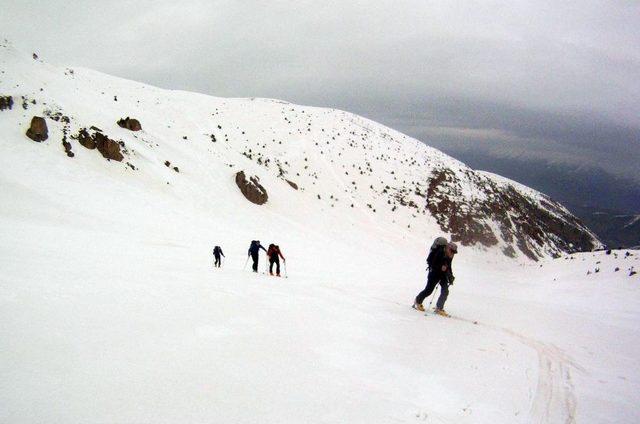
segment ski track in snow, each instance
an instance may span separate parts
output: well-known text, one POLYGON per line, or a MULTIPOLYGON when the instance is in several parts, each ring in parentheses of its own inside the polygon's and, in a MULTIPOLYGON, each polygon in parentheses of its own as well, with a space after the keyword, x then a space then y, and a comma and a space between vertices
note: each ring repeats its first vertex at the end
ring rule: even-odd
POLYGON ((505 328, 500 329, 536 351, 538 356, 539 364, 537 385, 530 412, 533 423, 575 423, 575 417, 577 402, 571 375, 571 369, 584 370, 566 355, 557 347, 551 344, 546 344, 505 328))
POLYGON ((461 321, 490 328, 504 333, 537 352, 538 360, 538 379, 529 413, 532 423, 561 423, 570 424, 576 422, 577 400, 574 391, 574 386, 571 374, 572 369, 582 372, 586 372, 583 368, 556 346, 552 344, 548 344, 516 332, 508 328, 486 324, 452 315, 450 318, 461 321))

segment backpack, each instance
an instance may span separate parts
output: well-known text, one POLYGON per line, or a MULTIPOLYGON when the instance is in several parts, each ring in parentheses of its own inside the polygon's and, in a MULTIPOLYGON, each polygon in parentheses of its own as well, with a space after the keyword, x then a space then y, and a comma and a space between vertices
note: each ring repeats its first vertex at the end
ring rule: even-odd
POLYGON ((432 244, 428 255, 427 260, 428 269, 431 269, 433 260, 435 256, 435 253, 440 249, 444 248, 448 243, 447 239, 443 237, 437 237, 432 244))

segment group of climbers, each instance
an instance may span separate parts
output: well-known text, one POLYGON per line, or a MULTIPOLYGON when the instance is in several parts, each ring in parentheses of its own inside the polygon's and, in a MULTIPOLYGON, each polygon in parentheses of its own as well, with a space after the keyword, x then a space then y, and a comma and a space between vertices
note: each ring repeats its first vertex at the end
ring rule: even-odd
MULTIPOLYGON (((442 237, 438 237, 431 246, 427 258, 427 266, 428 274, 426 287, 414 298, 413 308, 419 311, 425 312, 423 304, 424 300, 432 294, 438 285, 440 286, 440 294, 436 303, 435 313, 444 316, 450 316, 444 309, 444 305, 447 299, 449 292, 449 286, 453 284, 455 278, 452 271, 452 261, 457 251, 457 244, 442 237)), ((273 275, 273 267, 276 266, 276 276, 280 277, 280 257, 286 264, 286 261, 278 245, 272 243, 266 250, 261 244, 259 240, 253 240, 249 246, 247 259, 251 258, 253 262, 252 266, 253 272, 258 272, 259 254, 260 249, 266 252, 269 262, 269 274, 273 275)), ((215 259, 214 266, 219 268, 221 265, 221 259, 224 255, 220 246, 214 246, 213 253, 215 259)))
MULTIPOLYGON (((279 246, 274 244, 269 245, 268 249, 266 249, 261 245, 259 240, 253 240, 248 250, 248 259, 249 257, 253 260, 252 268, 254 272, 258 272, 259 254, 260 249, 266 252, 269 262, 269 274, 273 276, 273 268, 275 264, 276 271, 276 276, 281 276, 280 271, 280 257, 285 262, 287 262, 280 250, 279 246)), ((214 267, 220 267, 221 263, 221 257, 225 257, 220 246, 215 246, 213 250, 214 260, 214 267)))
POLYGON ((282 258, 282 260, 286 262, 286 260, 282 254, 278 245, 272 244, 269 245, 268 249, 266 249, 261 245, 259 240, 253 240, 248 250, 248 256, 250 256, 253 262, 252 268, 254 272, 258 272, 258 268, 259 254, 260 248, 266 252, 269 262, 269 274, 273 276, 273 266, 276 265, 276 276, 280 277, 280 263, 279 259, 282 258))

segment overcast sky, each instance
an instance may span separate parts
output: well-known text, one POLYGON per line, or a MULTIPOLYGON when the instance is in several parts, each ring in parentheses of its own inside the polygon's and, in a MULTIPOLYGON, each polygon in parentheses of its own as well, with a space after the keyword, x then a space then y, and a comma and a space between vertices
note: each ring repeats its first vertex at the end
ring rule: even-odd
POLYGON ((137 1, 36 1, 0 0, 0 35, 27 52, 37 51, 43 60, 63 66, 82 66, 167 88, 185 89, 226 97, 273 97, 304 104, 341 108, 367 116, 450 152, 479 152, 503 158, 513 156, 594 168, 640 182, 640 1, 461 1, 447 0, 377 1, 137 1))

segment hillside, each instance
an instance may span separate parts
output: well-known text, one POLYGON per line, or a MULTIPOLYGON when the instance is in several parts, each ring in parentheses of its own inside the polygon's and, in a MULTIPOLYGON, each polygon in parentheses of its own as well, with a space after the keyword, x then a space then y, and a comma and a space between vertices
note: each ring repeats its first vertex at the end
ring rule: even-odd
MULTIPOLYGON (((54 67, 2 45, 0 53, 0 183, 0 422, 322 423, 453 422, 459 423, 600 422, 638 422, 640 369, 636 356, 639 332, 638 251, 563 253, 600 246, 596 238, 561 206, 539 193, 498 176, 474 171, 454 159, 390 129, 347 112, 301 106, 267 99, 227 99, 160 89, 82 69, 54 67), (454 263, 456 281, 447 304, 451 319, 418 313, 409 306, 425 282, 425 249, 434 237, 447 232, 462 245, 454 263), (286 260, 285 279, 267 276, 262 255, 259 274, 248 271, 246 250, 253 239, 280 244, 286 260), (47 139, 38 143, 25 135, 34 116, 46 117, 47 139), (212 269, 211 249, 219 243, 226 254, 222 269, 212 269), (267 202, 255 205, 244 196, 236 182, 240 170, 250 182, 245 190, 253 200, 267 202)), ((43 133, 32 127, 30 134, 38 139, 43 133)))
POLYGON ((184 92, 168 91, 100 74, 86 69, 56 68, 18 53, 6 45, 0 48, 3 71, 0 94, 14 101, 13 109, 4 109, 2 123, 4 133, 21 140, 34 116, 45 116, 49 138, 41 144, 19 147, 45 155, 70 153, 65 164, 69 169, 90 167, 92 172, 127 175, 126 184, 148 184, 175 194, 186 195, 206 213, 209 205, 220 201, 248 210, 232 181, 237 172, 258 176, 268 195, 268 203, 254 214, 269 212, 297 219, 297 214, 289 213, 291 205, 314 210, 299 224, 307 226, 320 221, 352 221, 368 227, 372 223, 390 225, 395 236, 429 238, 440 232, 446 232, 463 245, 497 249, 509 257, 526 256, 532 259, 569 252, 590 250, 601 245, 595 235, 563 207, 542 194, 511 181, 489 174, 476 172, 450 157, 402 134, 358 116, 337 110, 306 107, 268 99, 224 99, 184 92), (101 138, 116 150, 120 163, 100 162, 100 153, 85 148, 101 138), (130 131, 117 125, 118 120, 133 117, 142 126, 140 131, 130 131))

